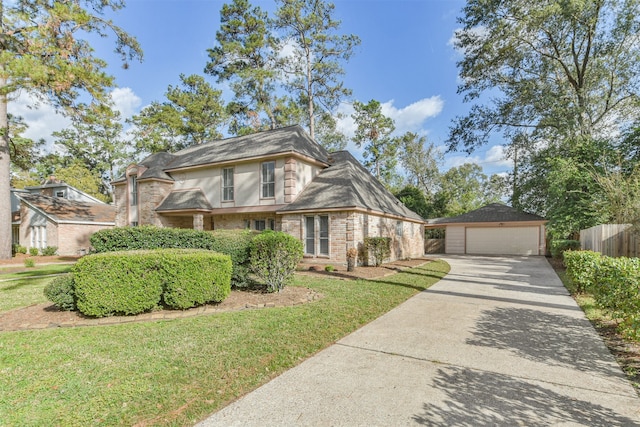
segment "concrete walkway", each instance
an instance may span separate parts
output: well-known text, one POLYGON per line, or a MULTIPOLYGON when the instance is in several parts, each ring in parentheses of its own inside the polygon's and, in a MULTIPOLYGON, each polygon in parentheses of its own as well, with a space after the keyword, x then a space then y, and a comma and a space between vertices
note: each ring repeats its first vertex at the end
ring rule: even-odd
POLYGON ((292 426, 297 425, 330 426, 388 426, 411 425, 444 426, 576 426, 640 426, 640 400, 600 338, 565 289, 545 259, 541 257, 498 257, 446 256, 452 271, 443 280, 395 309, 203 421, 199 426, 292 426))

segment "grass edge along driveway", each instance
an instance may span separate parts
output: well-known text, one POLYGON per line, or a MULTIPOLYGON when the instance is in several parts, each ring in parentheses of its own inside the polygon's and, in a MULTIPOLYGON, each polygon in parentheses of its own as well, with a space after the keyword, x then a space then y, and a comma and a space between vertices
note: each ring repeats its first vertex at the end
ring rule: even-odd
POLYGON ((63 425, 68 426, 111 425, 191 425, 383 314, 440 279, 450 270, 445 261, 436 261, 380 279, 350 281, 297 275, 292 285, 312 288, 326 296, 318 301, 298 306, 234 312, 177 320, 90 327, 0 333, 0 418, 2 425, 63 425))

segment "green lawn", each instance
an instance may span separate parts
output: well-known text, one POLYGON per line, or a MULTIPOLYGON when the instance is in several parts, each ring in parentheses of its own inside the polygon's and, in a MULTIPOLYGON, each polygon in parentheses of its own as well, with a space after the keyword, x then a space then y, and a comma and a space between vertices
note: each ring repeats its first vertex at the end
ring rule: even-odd
POLYGON ((43 290, 47 283, 51 281, 53 277, 47 277, 37 278, 41 276, 48 276, 56 274, 65 273, 71 270, 72 264, 59 264, 57 265, 48 265, 31 269, 18 273, 5 273, 0 270, 0 313, 16 308, 45 302, 47 301, 43 294, 43 290))
POLYGON ((178 320, 104 326, 0 333, 0 418, 3 425, 55 425, 74 426, 103 425, 191 425, 372 320, 439 280, 450 269, 446 263, 438 261, 375 281, 347 281, 297 275, 293 285, 312 288, 326 296, 318 301, 298 306, 225 313, 178 320))

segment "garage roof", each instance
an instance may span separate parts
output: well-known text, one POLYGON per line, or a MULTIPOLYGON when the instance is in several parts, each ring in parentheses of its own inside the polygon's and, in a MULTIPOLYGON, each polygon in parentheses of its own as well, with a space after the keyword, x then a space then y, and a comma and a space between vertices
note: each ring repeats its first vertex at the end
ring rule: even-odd
POLYGON ((510 206, 500 203, 493 203, 458 216, 453 217, 433 219, 428 221, 428 225, 442 225, 468 223, 509 222, 519 222, 546 221, 543 217, 518 210, 510 206))

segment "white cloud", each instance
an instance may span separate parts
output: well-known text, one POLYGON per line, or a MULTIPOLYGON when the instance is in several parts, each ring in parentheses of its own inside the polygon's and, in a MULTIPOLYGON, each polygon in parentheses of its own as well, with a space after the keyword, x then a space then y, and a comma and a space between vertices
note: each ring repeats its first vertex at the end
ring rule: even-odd
POLYGON ((489 148, 485 154, 485 158, 483 163, 489 163, 497 167, 508 167, 512 165, 512 161, 506 157, 503 145, 496 145, 489 148))
POLYGON ((442 110, 444 106, 444 102, 439 95, 422 99, 407 106, 399 109, 394 106, 394 101, 392 100, 382 104, 382 113, 388 117, 392 118, 395 122, 397 134, 403 134, 408 131, 415 132, 420 130, 425 120, 429 118, 437 116, 442 110))
POLYGON ((141 103, 141 99, 135 94, 131 88, 126 87, 124 88, 115 88, 110 94, 111 100, 113 101, 115 110, 119 111, 123 119, 129 118, 136 113, 141 103))
MULTIPOLYGON (((382 113, 386 116, 394 120, 396 128, 395 134, 401 135, 408 131, 423 134, 427 132, 422 128, 425 121, 429 118, 437 116, 442 110, 444 106, 444 102, 439 95, 422 99, 407 106, 402 108, 398 108, 394 106, 394 99, 381 104, 382 113)), ((352 104, 348 103, 341 103, 336 112, 342 117, 337 119, 337 128, 349 138, 353 137, 356 130, 355 122, 351 116, 355 111, 352 104)))
POLYGON ((499 169, 511 168, 513 166, 512 161, 506 158, 503 145, 495 145, 488 148, 485 152, 474 155, 447 155, 445 159, 445 170, 454 167, 460 166, 466 163, 474 163, 480 165, 483 169, 485 173, 491 173, 499 169))

